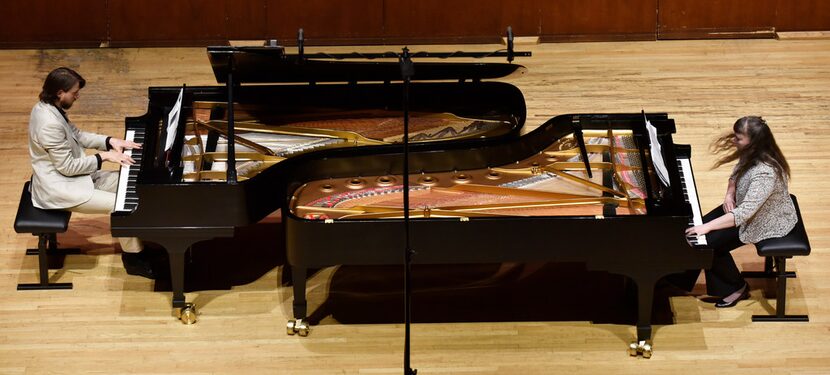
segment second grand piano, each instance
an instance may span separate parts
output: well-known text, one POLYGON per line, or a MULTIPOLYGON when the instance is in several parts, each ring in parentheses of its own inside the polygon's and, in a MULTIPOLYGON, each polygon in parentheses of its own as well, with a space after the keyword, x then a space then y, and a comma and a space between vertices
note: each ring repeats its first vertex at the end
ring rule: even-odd
MULTIPOLYGON (((654 128, 654 143, 659 143, 662 151, 656 151, 642 114, 580 114, 557 116, 530 133, 514 140, 472 140, 456 142, 442 150, 410 152, 410 235, 415 264, 451 264, 549 261, 586 263, 587 268, 627 276, 637 285, 638 303, 637 339, 630 348, 631 354, 651 355, 651 316, 655 282, 669 274, 711 265, 712 251, 699 244, 702 239, 686 239, 683 230, 700 217, 693 177, 689 162, 690 147, 673 143, 674 123, 665 113, 647 115, 654 128)), ((336 265, 375 265, 402 264, 404 243, 402 152, 400 148, 383 154, 352 150, 332 150, 291 160, 286 221, 287 258, 292 270, 294 289, 294 319, 288 323, 288 333, 308 334, 305 290, 307 269, 336 265), (345 239, 360 238, 354 246, 341 246, 345 239)))

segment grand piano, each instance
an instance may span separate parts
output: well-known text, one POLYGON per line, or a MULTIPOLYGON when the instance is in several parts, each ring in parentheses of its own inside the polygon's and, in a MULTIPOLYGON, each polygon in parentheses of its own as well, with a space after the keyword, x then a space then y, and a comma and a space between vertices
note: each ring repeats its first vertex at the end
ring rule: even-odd
MULTIPOLYGON (((705 237, 685 238, 684 229, 702 219, 690 159, 691 147, 672 143, 676 123, 663 113, 647 114, 576 114, 556 116, 533 131, 517 139, 471 139, 451 143, 439 150, 414 150, 409 153, 409 235, 414 264, 455 264, 546 261, 584 263, 587 269, 625 275, 636 284, 638 299, 637 337, 628 350, 633 355, 651 356, 651 317, 655 283, 664 276, 686 270, 706 268, 711 264, 712 251, 706 247, 705 237)), ((287 256, 294 281, 293 319, 288 322, 288 334, 309 334, 306 288, 307 270, 336 265, 381 265, 404 264, 403 149, 397 145, 384 153, 366 149, 339 149, 298 156, 287 164, 287 209, 282 216, 286 226, 287 256), (359 246, 340 246, 345 239, 360 238, 359 246)))
MULTIPOLYGON (((402 80, 398 60, 371 60, 355 55, 304 54, 301 46, 295 55, 278 46, 255 47, 208 47, 208 55, 219 85, 199 87, 150 87, 147 114, 126 119, 126 138, 144 144, 141 150, 127 150, 138 163, 121 169, 116 206, 111 216, 112 236, 135 237, 162 245, 169 255, 173 307, 184 324, 196 321, 195 307, 184 298, 185 254, 195 242, 222 237, 232 237, 238 228, 255 223, 283 207, 286 181, 284 162, 295 157, 331 149, 369 148, 381 152, 401 143, 403 133, 402 112, 402 80)), ((525 119, 525 101, 520 91, 511 84, 494 80, 525 72, 520 64, 471 61, 465 62, 433 62, 420 64, 411 81, 409 105, 413 150, 441 150, 440 144, 466 138, 510 139, 518 136, 525 119)))

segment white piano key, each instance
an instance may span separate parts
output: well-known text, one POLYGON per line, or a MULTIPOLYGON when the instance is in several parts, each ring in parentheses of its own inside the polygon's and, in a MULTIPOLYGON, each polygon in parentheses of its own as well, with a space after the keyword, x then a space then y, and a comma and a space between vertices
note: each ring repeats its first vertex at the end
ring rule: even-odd
MULTIPOLYGON (((113 212, 126 211, 132 211, 138 204, 138 199, 135 187, 142 158, 142 150, 125 149, 124 154, 133 158, 136 162, 131 166, 126 166, 122 165, 119 172, 119 178, 118 187, 116 193, 116 201, 113 212)), ((124 139, 130 141, 140 143, 144 143, 144 137, 143 130, 127 130, 124 139)))
MULTIPOLYGON (((116 203, 113 211, 124 211, 124 206, 126 198, 127 189, 128 185, 129 171, 129 167, 122 165, 120 169, 119 176, 119 180, 118 187, 116 195, 116 203)), ((126 132, 125 139, 132 142, 135 138, 135 130, 127 130, 126 132)), ((132 150, 124 150, 124 153, 131 156, 132 150)))
MULTIPOLYGON (((683 184, 684 196, 691 206, 693 213, 693 220, 691 224, 695 226, 702 224, 702 216, 695 183, 692 173, 690 159, 684 158, 678 159, 683 184)), ((697 236, 697 245, 707 245, 706 236, 697 236)))

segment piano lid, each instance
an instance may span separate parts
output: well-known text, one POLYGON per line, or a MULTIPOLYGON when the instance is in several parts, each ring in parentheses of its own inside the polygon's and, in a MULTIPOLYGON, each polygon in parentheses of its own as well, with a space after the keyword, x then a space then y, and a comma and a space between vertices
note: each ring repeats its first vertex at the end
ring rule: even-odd
MULTIPOLYGON (((247 47, 216 46, 206 48, 218 83, 226 83, 232 57, 234 81, 240 83, 345 82, 381 82, 402 80, 400 66, 397 61, 368 61, 375 58, 397 58, 396 54, 392 52, 380 54, 362 54, 358 53, 342 54, 313 53, 300 55, 287 53, 283 47, 247 47), (342 59, 363 59, 345 61, 342 59)), ((420 52, 413 54, 415 58, 415 73, 411 80, 417 81, 438 80, 478 80, 502 78, 515 74, 522 74, 527 70, 524 66, 508 63, 463 62, 419 62, 416 58, 427 57, 435 57, 474 56, 467 53, 435 54, 420 52)))

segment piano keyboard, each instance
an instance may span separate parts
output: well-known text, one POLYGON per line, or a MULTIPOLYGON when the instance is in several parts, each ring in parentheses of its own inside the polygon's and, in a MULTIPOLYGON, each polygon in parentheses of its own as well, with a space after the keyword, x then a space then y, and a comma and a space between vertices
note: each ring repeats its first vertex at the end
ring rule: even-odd
MULTIPOLYGON (((690 204, 693 212, 692 219, 689 223, 689 226, 702 225, 702 216, 695 183, 689 158, 678 158, 678 167, 680 171, 680 179, 682 183, 682 189, 685 201, 690 204)), ((706 237, 704 236, 693 236, 687 237, 689 241, 692 245, 698 245, 703 246, 707 245, 706 237)))
MULTIPOLYGON (((142 149, 133 150, 125 148, 124 153, 135 160, 135 164, 128 166, 122 165, 120 170, 118 188, 116 194, 116 203, 114 208, 114 212, 132 212, 138 205, 138 197, 136 191, 136 183, 142 159, 142 149)), ((127 130, 125 137, 126 140, 142 144, 144 143, 144 129, 138 130, 127 130)))

